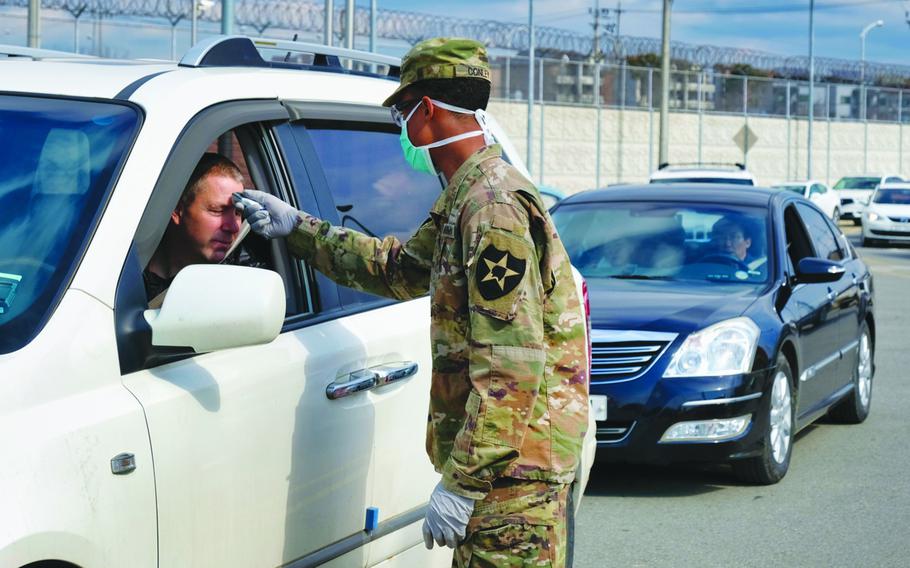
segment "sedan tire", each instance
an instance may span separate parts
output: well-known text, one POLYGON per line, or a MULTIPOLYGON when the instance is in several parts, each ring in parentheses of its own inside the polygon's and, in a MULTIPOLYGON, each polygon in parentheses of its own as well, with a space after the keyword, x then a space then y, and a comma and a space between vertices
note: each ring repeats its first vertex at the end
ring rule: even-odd
POLYGON ((786 359, 782 355, 778 357, 777 368, 770 389, 766 409, 768 420, 764 437, 762 453, 757 456, 732 462, 733 470, 737 477, 746 482, 767 485, 780 481, 788 472, 795 432, 795 399, 792 387, 793 383, 792 372, 786 359))
POLYGON ((830 410, 829 415, 835 421, 848 424, 860 424, 868 417, 871 407, 871 395, 874 367, 873 360, 874 354, 873 345, 868 327, 864 321, 860 329, 857 363, 856 367, 853 371, 853 389, 850 394, 830 410))

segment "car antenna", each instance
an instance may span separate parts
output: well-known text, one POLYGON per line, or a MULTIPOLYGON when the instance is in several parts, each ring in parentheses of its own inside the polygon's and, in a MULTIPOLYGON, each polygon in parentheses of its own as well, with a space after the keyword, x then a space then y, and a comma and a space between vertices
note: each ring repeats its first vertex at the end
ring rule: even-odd
MULTIPOLYGON (((288 51, 284 59, 285 64, 286 63, 288 62, 291 55, 291 51, 288 51)), ((296 42, 298 38, 298 33, 295 33, 292 40, 294 42, 296 42)))

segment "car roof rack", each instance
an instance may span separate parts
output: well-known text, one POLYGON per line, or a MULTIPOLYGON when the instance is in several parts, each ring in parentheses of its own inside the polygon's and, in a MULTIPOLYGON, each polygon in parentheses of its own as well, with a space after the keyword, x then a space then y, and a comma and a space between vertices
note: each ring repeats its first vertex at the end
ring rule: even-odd
POLYGON ((4 57, 13 58, 17 57, 28 58, 35 60, 46 59, 59 59, 63 58, 82 59, 94 59, 94 56, 70 52, 11 45, 0 45, 0 57, 4 57))
POLYGON ((400 72, 400 59, 374 53, 304 42, 256 38, 244 36, 216 36, 199 42, 187 51, 178 65, 182 67, 254 67, 323 69, 341 72, 353 72, 341 65, 341 59, 345 59, 373 65, 385 65, 389 70, 385 76, 398 79, 400 72), (312 54, 314 58, 312 65, 302 65, 285 61, 266 61, 259 52, 259 48, 296 53, 312 54))
POLYGON ((711 166, 734 167, 745 172, 746 167, 743 163, 733 162, 681 162, 671 163, 665 162, 658 165, 658 170, 662 170, 668 167, 694 167, 711 166))

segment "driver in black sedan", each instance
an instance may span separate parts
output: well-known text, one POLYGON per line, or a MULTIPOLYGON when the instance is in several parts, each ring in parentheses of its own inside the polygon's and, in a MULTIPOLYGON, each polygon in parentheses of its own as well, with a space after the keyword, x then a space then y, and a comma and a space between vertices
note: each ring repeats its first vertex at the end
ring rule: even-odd
POLYGON ((717 251, 734 257, 745 264, 750 260, 749 250, 752 245, 750 234, 746 229, 747 221, 736 216, 728 215, 718 220, 712 227, 711 238, 717 251))

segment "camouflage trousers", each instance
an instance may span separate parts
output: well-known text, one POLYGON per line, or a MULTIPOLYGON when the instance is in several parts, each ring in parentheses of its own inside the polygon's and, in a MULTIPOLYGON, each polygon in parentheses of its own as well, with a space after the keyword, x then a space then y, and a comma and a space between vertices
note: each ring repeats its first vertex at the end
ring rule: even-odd
POLYGON ((478 502, 468 525, 466 539, 455 549, 452 568, 564 568, 566 561, 566 505, 569 486, 523 480, 508 480, 504 483, 494 484, 494 488, 483 501, 478 502))

